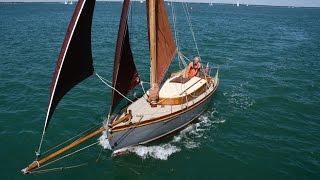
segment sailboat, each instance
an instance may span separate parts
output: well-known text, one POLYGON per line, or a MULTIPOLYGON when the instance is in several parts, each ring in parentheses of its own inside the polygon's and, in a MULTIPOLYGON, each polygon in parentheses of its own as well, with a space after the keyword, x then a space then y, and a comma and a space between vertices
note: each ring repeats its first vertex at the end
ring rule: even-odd
POLYGON ((240 6, 239 1, 239 0, 237 2, 237 7, 239 7, 240 6))
MULTIPOLYGON (((210 101, 219 84, 218 69, 213 77, 210 76, 209 66, 207 62, 206 69, 202 68, 198 75, 191 77, 186 77, 186 68, 183 68, 170 74, 167 72, 171 63, 176 56, 183 60, 184 55, 179 51, 174 40, 167 14, 164 0, 146 0, 148 32, 150 59, 150 89, 145 91, 143 95, 135 100, 132 100, 127 97, 130 92, 143 82, 139 74, 135 65, 131 48, 129 35, 128 16, 130 4, 130 0, 124 0, 122 6, 122 10, 117 39, 114 61, 112 85, 109 85, 112 89, 111 103, 108 115, 103 126, 44 158, 40 159, 42 143, 53 113, 59 102, 68 91, 85 79, 94 74, 91 44, 91 30, 92 18, 95 5, 95 0, 79 0, 72 17, 63 43, 54 73, 50 92, 48 109, 39 148, 36 154, 36 160, 21 171, 24 173, 30 173, 37 168, 41 168, 44 164, 81 143, 103 132, 107 133, 107 137, 111 148, 115 154, 123 149, 150 142, 170 134, 185 127, 200 116, 207 108, 210 101), (130 102, 122 110, 119 106, 124 99, 130 102)), ((105 79, 96 74, 101 80, 105 79)))

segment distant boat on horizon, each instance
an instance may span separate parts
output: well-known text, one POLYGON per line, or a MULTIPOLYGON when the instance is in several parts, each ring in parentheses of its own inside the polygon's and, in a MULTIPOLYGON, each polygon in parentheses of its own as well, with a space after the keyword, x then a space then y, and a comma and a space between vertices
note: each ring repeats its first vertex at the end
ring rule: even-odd
POLYGON ((237 7, 239 7, 240 6, 239 1, 239 0, 237 2, 237 7))
POLYGON ((68 4, 72 5, 73 4, 73 0, 70 0, 69 4, 67 0, 65 0, 64 3, 64 4, 68 4))

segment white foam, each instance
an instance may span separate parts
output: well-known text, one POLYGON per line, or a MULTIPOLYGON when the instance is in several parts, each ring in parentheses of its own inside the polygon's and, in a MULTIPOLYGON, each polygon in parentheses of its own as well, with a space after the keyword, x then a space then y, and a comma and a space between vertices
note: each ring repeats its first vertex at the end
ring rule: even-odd
POLYGON ((100 137, 99 137, 98 141, 99 139, 99 143, 104 149, 108 149, 111 150, 111 147, 107 138, 107 133, 104 131, 102 136, 100 137))
POLYGON ((225 122, 225 120, 217 120, 213 121, 213 123, 220 124, 225 122))
POLYGON ((169 143, 167 144, 165 144, 153 146, 136 146, 129 149, 128 150, 128 151, 133 152, 142 158, 145 159, 149 157, 154 157, 152 158, 163 160, 167 160, 169 156, 175 153, 180 151, 181 149, 176 146, 172 145, 169 143))

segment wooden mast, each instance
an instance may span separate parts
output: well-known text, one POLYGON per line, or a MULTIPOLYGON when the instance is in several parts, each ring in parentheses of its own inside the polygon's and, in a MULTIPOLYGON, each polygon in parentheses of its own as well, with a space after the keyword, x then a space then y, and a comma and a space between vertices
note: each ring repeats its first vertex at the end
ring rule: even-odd
POLYGON ((153 87, 151 86, 157 82, 157 74, 156 76, 157 70, 157 61, 156 57, 157 59, 156 35, 156 19, 155 15, 156 5, 156 0, 149 0, 149 22, 150 48, 150 88, 153 87))
POLYGON ((102 132, 106 130, 104 127, 101 127, 101 128, 79 139, 73 142, 67 146, 59 150, 44 158, 38 161, 35 161, 29 165, 29 166, 22 170, 23 173, 26 174, 30 173, 30 172, 36 168, 37 168, 44 164, 48 161, 52 159, 70 149, 91 138, 102 132))

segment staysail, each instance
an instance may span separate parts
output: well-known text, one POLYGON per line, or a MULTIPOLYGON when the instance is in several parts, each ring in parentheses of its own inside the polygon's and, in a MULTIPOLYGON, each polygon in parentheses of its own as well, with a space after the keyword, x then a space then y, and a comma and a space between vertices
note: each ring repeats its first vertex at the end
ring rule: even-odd
MULTIPOLYGON (((118 36, 114 60, 113 84, 113 87, 123 95, 126 95, 140 83, 140 79, 135 65, 133 60, 133 56, 131 51, 129 39, 129 33, 127 20, 128 16, 128 12, 130 3, 130 0, 124 0, 122 10, 121 18, 119 26, 118 36)), ((112 113, 117 105, 118 105, 123 98, 120 94, 113 89, 112 94, 112 100, 109 114, 112 113)))
MULTIPOLYGON (((164 77, 176 53, 176 48, 173 36, 171 30, 170 25, 167 14, 165 5, 164 0, 155 0, 155 31, 151 33, 155 33, 156 39, 155 37, 156 49, 156 68, 156 72, 152 72, 150 73, 155 73, 156 78, 154 83, 160 84, 164 77)), ((151 0, 147 0, 146 3, 147 7, 148 25, 149 27, 149 4, 151 0)), ((148 28, 149 42, 149 48, 151 43, 150 40, 150 28, 148 28)))
POLYGON ((50 121, 52 115, 59 102, 65 94, 77 84, 91 75, 92 75, 94 70, 92 62, 91 41, 91 29, 93 12, 95 4, 95 0, 79 0, 76 7, 71 20, 59 55, 54 74, 51 87, 49 101, 49 105, 45 123, 44 130, 46 130, 50 121))

